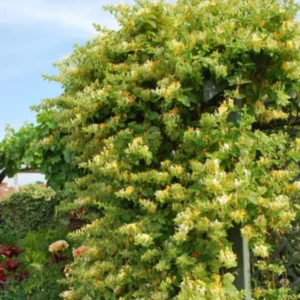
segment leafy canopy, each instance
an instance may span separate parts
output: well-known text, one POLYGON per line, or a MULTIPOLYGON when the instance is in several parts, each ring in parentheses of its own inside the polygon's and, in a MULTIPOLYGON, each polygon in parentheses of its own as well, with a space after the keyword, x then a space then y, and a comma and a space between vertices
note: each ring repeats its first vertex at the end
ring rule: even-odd
MULTIPOLYGON (((235 224, 240 224, 242 234, 248 241, 258 260, 260 270, 281 274, 285 269, 268 265, 268 257, 274 248, 265 238, 271 230, 281 233, 289 228, 296 215, 296 200, 299 195, 300 182, 295 179, 299 172, 300 140, 297 134, 300 86, 299 25, 295 20, 298 7, 292 0, 282 2, 278 0, 179 0, 175 3, 139 1, 133 6, 122 4, 105 8, 115 16, 121 27, 116 32, 96 25, 99 35, 84 46, 76 46, 72 55, 56 64, 60 71, 59 75, 47 77, 62 84, 65 92, 57 98, 43 101, 37 108, 39 125, 35 129, 37 134, 32 145, 41 161, 32 160, 39 164, 54 186, 63 187, 73 195, 58 206, 61 212, 76 208, 85 208, 90 224, 70 236, 79 245, 85 245, 89 249, 75 259, 67 275, 66 282, 71 289, 63 293, 64 299, 243 299, 242 294, 234 288, 232 269, 237 263, 226 232, 235 224), (217 92, 212 91, 212 85, 217 86, 217 92)), ((254 297, 276 297, 287 290, 280 289, 266 278, 265 286, 254 290, 254 297)), ((14 161, 8 146, 18 134, 14 134, 0 144, 2 166, 14 161)), ((24 154, 32 152, 30 146, 24 154)))

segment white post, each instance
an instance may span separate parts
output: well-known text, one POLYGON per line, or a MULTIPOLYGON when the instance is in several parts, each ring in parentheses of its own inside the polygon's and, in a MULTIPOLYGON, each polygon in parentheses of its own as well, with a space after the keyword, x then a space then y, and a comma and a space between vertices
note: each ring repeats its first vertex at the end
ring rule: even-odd
POLYGON ((235 270, 237 273, 235 280, 235 285, 238 290, 245 290, 246 294, 245 296, 245 300, 251 300, 251 286, 250 253, 249 248, 247 240, 242 237, 241 234, 240 228, 237 224, 229 230, 229 239, 233 245, 232 247, 234 252, 237 256, 237 262, 238 264, 235 270))
POLYGON ((243 240, 242 245, 243 243, 243 262, 244 266, 243 270, 244 274, 244 284, 246 292, 246 300, 251 300, 251 272, 250 267, 250 254, 248 242, 245 238, 241 239, 243 240))
POLYGON ((18 176, 18 174, 14 174, 16 175, 13 177, 15 189, 17 191, 19 191, 18 176))

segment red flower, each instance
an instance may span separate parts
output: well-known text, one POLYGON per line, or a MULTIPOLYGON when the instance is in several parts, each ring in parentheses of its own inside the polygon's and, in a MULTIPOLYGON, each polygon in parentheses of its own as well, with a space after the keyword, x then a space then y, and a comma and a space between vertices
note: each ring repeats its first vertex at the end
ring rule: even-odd
POLYGON ((74 257, 78 257, 80 256, 90 248, 84 245, 83 245, 78 248, 73 250, 73 255, 74 257))
POLYGON ((73 210, 70 212, 70 216, 75 217, 77 213, 75 212, 77 211, 73 210))
POLYGON ((11 249, 10 251, 9 246, 5 245, 1 245, 0 248, 0 255, 3 255, 7 257, 10 257, 11 253, 11 249))
POLYGON ((24 250, 22 250, 16 245, 11 245, 10 248, 12 258, 13 257, 15 257, 20 256, 18 255, 24 252, 24 250))
POLYGON ((193 257, 197 258, 201 255, 199 253, 195 252, 193 252, 192 255, 193 257))
POLYGON ((80 211, 81 214, 84 215, 88 212, 87 211, 85 208, 82 208, 80 211))
POLYGON ((9 260, 4 264, 2 264, 2 267, 6 269, 8 271, 13 272, 20 266, 20 262, 16 260, 9 260))
POLYGON ((13 257, 17 257, 20 253, 24 252, 24 251, 20 249, 17 245, 13 245, 9 246, 5 245, 1 245, 0 248, 0 255, 3 255, 9 258, 13 257))

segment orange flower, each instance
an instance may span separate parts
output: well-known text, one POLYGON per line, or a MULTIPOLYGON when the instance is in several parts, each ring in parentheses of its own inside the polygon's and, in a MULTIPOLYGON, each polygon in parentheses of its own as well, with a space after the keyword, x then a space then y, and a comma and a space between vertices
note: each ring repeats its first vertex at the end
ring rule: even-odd
POLYGON ((76 212, 77 211, 73 210, 70 212, 70 216, 74 217, 75 215, 76 217, 76 212))
POLYGON ((193 252, 192 255, 193 257, 197 258, 201 255, 199 253, 195 252, 193 252))
POLYGON ((83 245, 78 248, 73 250, 73 255, 75 258, 80 256, 90 248, 84 245, 83 245))
POLYGON ((84 215, 88 212, 87 211, 85 208, 82 208, 80 211, 81 214, 84 215))

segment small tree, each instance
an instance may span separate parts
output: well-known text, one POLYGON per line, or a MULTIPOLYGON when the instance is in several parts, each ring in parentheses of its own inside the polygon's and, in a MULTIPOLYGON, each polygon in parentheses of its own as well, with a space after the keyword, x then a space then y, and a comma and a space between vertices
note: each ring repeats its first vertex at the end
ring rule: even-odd
MULTIPOLYGON (((282 266, 268 265, 268 257, 273 248, 266 238, 270 229, 280 233, 289 229, 296 216, 295 198, 299 196, 300 182, 294 180, 299 171, 300 141, 297 134, 299 102, 299 26, 295 19, 297 8, 293 1, 265 0, 217 0, 213 1, 179 0, 175 3, 139 1, 133 6, 122 4, 107 8, 118 20, 121 29, 115 31, 97 27, 99 35, 82 47, 76 46, 71 56, 57 64, 61 73, 48 78, 62 84, 65 92, 56 99, 46 100, 37 108, 39 125, 48 124, 43 118, 49 117, 56 124, 37 141, 45 169, 52 176, 56 171, 50 161, 59 158, 55 163, 65 182, 77 176, 77 182, 66 186, 66 190, 77 196, 73 203, 65 202, 59 206, 61 210, 84 208, 90 224, 70 236, 85 250, 78 250, 74 262, 68 270, 66 281, 71 288, 62 295, 67 299, 242 299, 242 293, 234 289, 232 268, 236 266, 236 255, 232 251, 227 232, 235 224, 240 224, 242 234, 248 241, 258 260, 258 267, 267 272, 284 273, 282 266), (67 175, 70 164, 76 175, 71 178, 67 175), (55 155, 47 155, 46 149, 55 155)), ((254 298, 266 297, 272 299, 286 293, 286 289, 279 289, 267 280, 266 289, 255 289, 254 298)))

